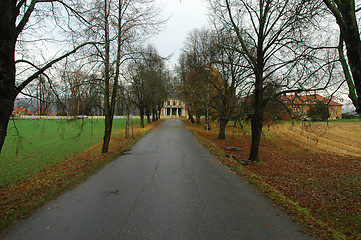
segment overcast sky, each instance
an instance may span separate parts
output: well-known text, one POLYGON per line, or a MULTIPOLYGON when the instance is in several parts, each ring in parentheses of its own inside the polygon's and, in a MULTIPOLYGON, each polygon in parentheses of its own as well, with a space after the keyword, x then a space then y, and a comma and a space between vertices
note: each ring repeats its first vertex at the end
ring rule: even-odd
POLYGON ((165 57, 166 56, 173 54, 173 57, 171 59, 171 66, 177 62, 180 51, 186 38, 188 32, 195 28, 200 28, 208 25, 207 10, 207 2, 204 0, 158 0, 158 2, 164 6, 163 13, 164 15, 170 17, 166 25, 165 30, 158 35, 154 37, 151 41, 156 47, 161 55, 165 57))

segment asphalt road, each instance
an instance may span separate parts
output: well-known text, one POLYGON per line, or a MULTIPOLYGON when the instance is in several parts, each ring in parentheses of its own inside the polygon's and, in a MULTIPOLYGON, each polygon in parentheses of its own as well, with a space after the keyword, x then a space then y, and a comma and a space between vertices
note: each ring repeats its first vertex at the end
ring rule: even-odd
POLYGON ((42 207, 31 217, 5 230, 1 239, 7 240, 14 239, 18 240, 39 239, 53 240, 58 239, 64 240, 119 239, 173 239, 245 239, 249 240, 264 239, 313 239, 300 231, 300 227, 291 221, 289 217, 273 206, 266 198, 220 163, 185 129, 180 120, 166 120, 134 146, 129 153, 120 157, 81 184, 42 207))

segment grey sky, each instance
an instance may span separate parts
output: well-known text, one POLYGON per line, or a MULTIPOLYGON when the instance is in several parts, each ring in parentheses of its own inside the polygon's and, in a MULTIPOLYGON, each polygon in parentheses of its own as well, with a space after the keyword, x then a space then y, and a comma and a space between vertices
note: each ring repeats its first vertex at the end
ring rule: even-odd
POLYGON ((207 3, 203 0, 158 0, 158 2, 164 6, 163 14, 169 17, 165 30, 158 35, 152 38, 151 41, 156 47, 162 56, 167 56, 173 54, 171 61, 171 65, 177 62, 179 54, 184 42, 188 32, 193 29, 208 25, 207 10, 207 3))

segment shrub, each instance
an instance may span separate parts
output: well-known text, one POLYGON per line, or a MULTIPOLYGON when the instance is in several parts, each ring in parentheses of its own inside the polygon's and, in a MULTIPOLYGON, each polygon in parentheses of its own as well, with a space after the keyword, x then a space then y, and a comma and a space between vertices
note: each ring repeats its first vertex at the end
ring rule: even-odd
POLYGON ((329 110, 328 108, 328 104, 325 103, 321 101, 319 101, 314 105, 310 107, 309 112, 309 117, 310 117, 312 121, 323 121, 327 120, 330 116, 329 110))

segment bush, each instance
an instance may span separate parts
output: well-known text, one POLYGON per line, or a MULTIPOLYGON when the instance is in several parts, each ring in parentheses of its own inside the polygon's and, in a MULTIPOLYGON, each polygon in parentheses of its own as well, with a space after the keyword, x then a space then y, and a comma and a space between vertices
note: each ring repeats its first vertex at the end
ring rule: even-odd
POLYGON ((312 121, 327 121, 330 116, 328 105, 328 104, 325 103, 321 101, 319 101, 314 105, 310 107, 309 112, 309 119, 310 117, 312 121))

